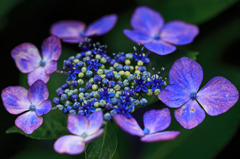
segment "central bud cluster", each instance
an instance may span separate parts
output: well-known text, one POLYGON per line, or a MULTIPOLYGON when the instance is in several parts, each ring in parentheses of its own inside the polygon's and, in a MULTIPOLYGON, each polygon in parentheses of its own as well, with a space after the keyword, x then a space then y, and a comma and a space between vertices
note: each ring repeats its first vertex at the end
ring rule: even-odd
POLYGON ((144 48, 134 48, 133 53, 126 53, 122 52, 113 54, 114 58, 106 55, 106 46, 99 43, 92 44, 90 39, 83 41, 79 46, 82 52, 70 57, 64 61, 64 74, 68 75, 66 82, 61 87, 57 89, 57 93, 58 97, 53 98, 53 103, 57 105, 57 109, 62 110, 64 114, 79 114, 87 117, 92 113, 101 109, 104 113, 104 119, 109 120, 116 114, 122 114, 129 118, 132 117, 131 114, 138 105, 144 105, 148 103, 147 96, 155 96, 159 94, 165 81, 162 77, 162 71, 158 73, 154 72, 152 75, 145 66, 150 63, 148 57, 144 52, 144 48))

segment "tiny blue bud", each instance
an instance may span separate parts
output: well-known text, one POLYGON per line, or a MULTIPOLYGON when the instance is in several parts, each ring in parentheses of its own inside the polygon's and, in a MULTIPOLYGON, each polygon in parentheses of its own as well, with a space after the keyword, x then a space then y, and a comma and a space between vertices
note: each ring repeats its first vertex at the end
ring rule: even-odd
POLYGON ((54 97, 53 101, 51 102, 54 104, 58 105, 60 101, 61 100, 57 97, 54 97))
POLYGON ((66 101, 68 98, 67 94, 62 94, 61 96, 61 100, 64 101, 66 101))
POLYGON ((104 115, 104 119, 108 121, 112 118, 111 117, 110 113, 105 113, 104 115))

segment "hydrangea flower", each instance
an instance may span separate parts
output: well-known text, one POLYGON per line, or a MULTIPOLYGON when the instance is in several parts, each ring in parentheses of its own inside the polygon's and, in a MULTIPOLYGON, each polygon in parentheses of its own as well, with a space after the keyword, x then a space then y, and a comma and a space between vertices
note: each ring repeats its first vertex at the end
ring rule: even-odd
POLYGON ((151 110, 146 112, 143 117, 144 125, 145 129, 141 129, 141 128, 137 122, 133 117, 129 118, 125 117, 124 115, 120 115, 118 114, 114 115, 114 119, 115 121, 124 131, 133 135, 141 137, 141 141, 144 142, 153 142, 171 140, 176 138, 180 133, 179 131, 162 131, 169 127, 169 126, 171 122, 171 118, 170 111, 166 108, 165 108, 161 110, 151 110))
POLYGON ((12 50, 11 54, 19 70, 23 73, 29 73, 28 76, 28 85, 32 85, 35 81, 40 80, 44 81, 46 84, 49 80, 51 74, 56 71, 57 67, 57 61, 59 58, 61 54, 61 44, 60 40, 56 37, 55 36, 51 36, 44 40, 41 48, 42 50, 42 58, 36 46, 30 43, 24 43, 20 45, 19 45, 12 50))
POLYGON ((84 41, 85 37, 90 37, 95 35, 99 36, 106 33, 111 30, 114 26, 117 20, 117 16, 114 14, 110 14, 112 15, 108 15, 104 16, 98 20, 89 25, 87 29, 85 25, 83 22, 77 21, 71 21, 73 20, 65 21, 60 21, 52 25, 51 29, 50 30, 51 34, 57 36, 63 40, 64 42, 73 43, 78 43, 84 41))
POLYGON ((33 133, 35 130, 41 126, 43 122, 43 118, 41 117, 43 114, 47 114, 51 109, 52 105, 50 100, 47 100, 49 95, 48 89, 46 85, 43 81, 39 80, 35 82, 34 82, 28 90, 23 87, 19 86, 12 86, 8 87, 3 90, 1 95, 4 107, 5 107, 8 112, 15 115, 17 114, 21 114, 15 121, 15 125, 23 131, 24 133, 29 134, 33 133))
POLYGON ((204 120, 205 116, 204 109, 208 115, 212 116, 216 116, 226 112, 238 101, 239 95, 238 91, 234 85, 229 81, 226 78, 218 76, 211 79, 203 88, 199 90, 201 84, 203 79, 203 71, 201 66, 196 62, 186 57, 182 57, 182 58, 176 61, 175 62, 170 70, 169 75, 169 83, 162 92, 158 96, 160 100, 168 106, 172 108, 177 108, 174 114, 176 119, 184 128, 189 129, 193 128, 200 124, 204 120), (200 104, 202 107, 201 109, 200 104))
POLYGON ((103 115, 102 111, 97 111, 93 113, 92 113, 88 118, 84 116, 74 114, 70 114, 68 117, 67 126, 68 130, 74 135, 66 135, 59 138, 57 140, 54 144, 54 148, 56 152, 61 153, 65 153, 73 155, 79 154, 83 152, 85 148, 86 143, 87 143, 93 140, 101 135, 104 131, 105 130, 101 128, 103 121, 103 115))
POLYGON ((125 29, 124 34, 133 41, 141 44, 145 46, 149 50, 160 55, 166 55, 175 51, 176 49, 175 45, 184 45, 192 42, 195 37, 199 32, 197 26, 180 21, 176 20, 164 24, 164 20, 162 16, 157 12, 145 6, 141 6, 136 9, 131 19, 131 24, 134 30, 125 29))

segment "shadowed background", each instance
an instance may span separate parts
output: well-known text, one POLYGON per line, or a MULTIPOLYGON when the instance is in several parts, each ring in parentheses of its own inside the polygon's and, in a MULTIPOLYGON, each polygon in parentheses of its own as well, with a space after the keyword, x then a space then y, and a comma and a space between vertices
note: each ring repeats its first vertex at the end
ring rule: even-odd
MULTIPOLYGON (((192 44, 188 45, 190 49, 198 52, 197 61, 202 65, 205 77, 202 86, 213 77, 219 75, 224 76, 230 80, 240 91, 240 64, 238 59, 240 39, 240 2, 236 0, 230 0, 226 2, 223 0, 167 0, 163 1, 151 0, 130 1, 124 0, 118 1, 104 0, 100 1, 96 0, 81 1, 73 0, 70 1, 58 0, 0 0, 0 22, 1 70, 1 90, 8 86, 19 85, 20 74, 10 54, 11 50, 16 46, 24 42, 30 42, 40 48, 42 41, 49 36, 49 29, 52 24, 57 21, 67 19, 80 20, 88 24, 104 15, 114 13, 118 14, 119 18, 115 28, 106 35, 93 39, 108 45, 109 53, 120 51, 131 51, 134 44, 123 35, 122 30, 125 28, 130 28, 130 18, 135 8, 140 5, 146 5, 157 10, 162 14, 166 21, 177 19, 183 20, 187 22, 199 25, 200 29, 200 33, 192 44)), ((119 138, 117 150, 113 158, 185 158, 214 158, 221 159, 226 158, 231 155, 238 155, 238 146, 240 139, 240 131, 239 129, 240 117, 239 113, 240 107, 239 101, 235 106, 226 113, 217 117, 207 117, 205 121, 198 127, 192 130, 183 130, 182 137, 173 141, 159 143, 143 144, 138 141, 138 139, 127 134, 115 127, 119 138)), ((31 139, 19 134, 5 134, 5 131, 14 124, 15 116, 9 114, 1 105, 0 112, 1 129, 0 134, 1 141, 0 158, 12 158, 16 159, 27 158, 79 158, 79 156, 58 155, 53 150, 52 145, 54 141, 36 140, 31 139)), ((142 120, 142 115, 147 108, 143 108, 135 113, 137 119, 142 120)), ((173 120, 172 130, 176 127, 182 130, 180 126, 173 120)), ((71 44, 63 43, 64 47, 71 48, 71 44)), ((150 108, 160 108, 157 104, 150 108)), ((72 47, 77 50, 76 46, 72 47)))

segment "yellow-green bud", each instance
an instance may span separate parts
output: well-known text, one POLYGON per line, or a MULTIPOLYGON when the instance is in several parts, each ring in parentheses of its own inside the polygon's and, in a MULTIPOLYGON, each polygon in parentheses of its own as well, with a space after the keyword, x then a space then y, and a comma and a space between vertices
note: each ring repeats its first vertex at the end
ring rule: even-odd
POLYGON ((143 62, 141 60, 137 62, 138 67, 139 66, 143 66, 143 62))
POLYGON ((98 85, 94 84, 93 83, 92 88, 94 91, 98 89, 98 85))
POLYGON ((84 77, 84 73, 80 72, 78 75, 79 78, 83 78, 84 77))
POLYGON ((99 107, 100 103, 99 105, 99 102, 95 102, 94 105, 94 107, 99 107))
POLYGON ((131 62, 128 58, 126 61, 125 59, 125 64, 128 65, 132 64, 131 63, 131 62))
POLYGON ((82 67, 81 71, 84 73, 85 73, 87 69, 85 68, 87 67, 82 67))
POLYGON ((78 83, 80 85, 84 84, 84 82, 81 78, 80 80, 79 78, 78 83))
POLYGON ((101 57, 100 53, 99 55, 98 53, 96 56, 97 59, 100 59, 101 57))

